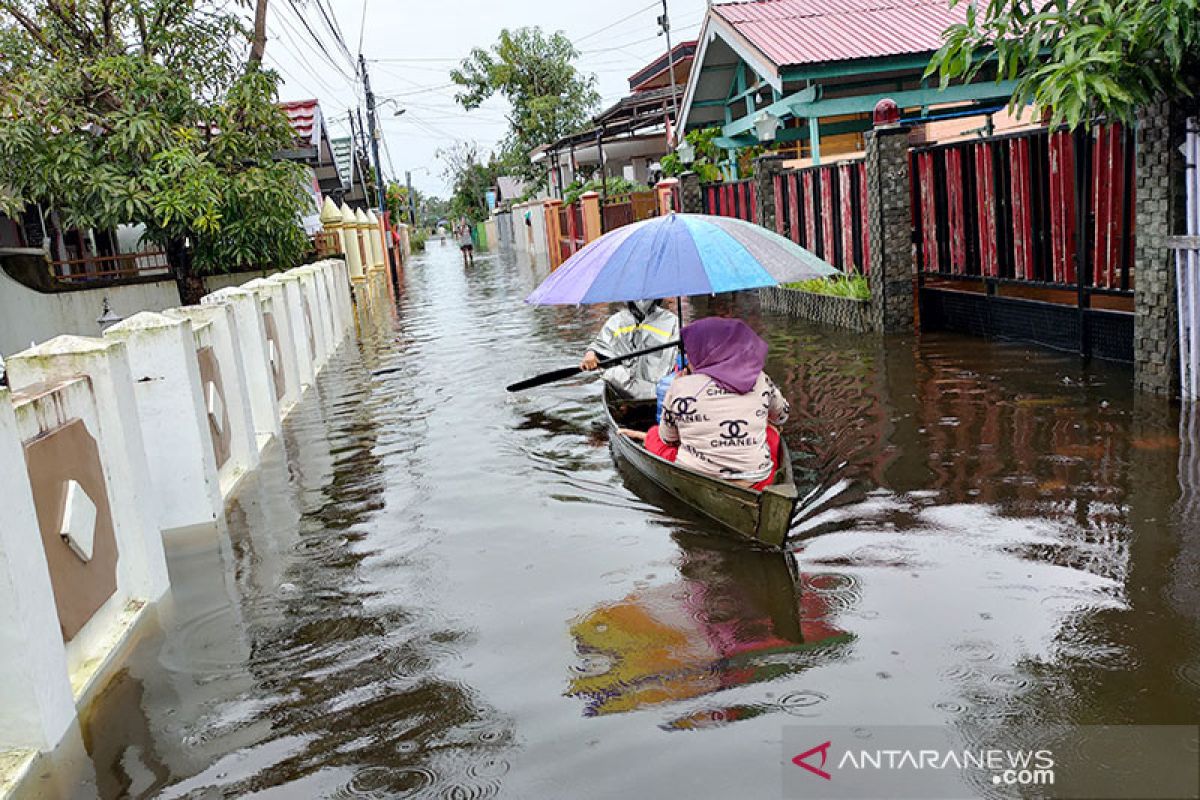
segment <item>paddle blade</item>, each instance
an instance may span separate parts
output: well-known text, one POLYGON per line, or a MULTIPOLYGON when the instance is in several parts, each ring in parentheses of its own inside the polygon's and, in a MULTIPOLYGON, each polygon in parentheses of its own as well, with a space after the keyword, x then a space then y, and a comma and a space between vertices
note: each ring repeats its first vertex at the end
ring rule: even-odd
POLYGON ((565 379, 578 374, 582 371, 579 367, 569 367, 541 374, 510 385, 506 387, 508 392, 517 392, 565 379))

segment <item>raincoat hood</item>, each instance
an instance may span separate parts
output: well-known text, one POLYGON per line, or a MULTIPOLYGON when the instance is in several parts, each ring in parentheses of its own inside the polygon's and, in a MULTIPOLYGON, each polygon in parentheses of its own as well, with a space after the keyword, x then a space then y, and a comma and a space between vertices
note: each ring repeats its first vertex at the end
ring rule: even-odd
POLYGON ((769 346, 743 320, 711 317, 683 326, 681 333, 685 355, 693 372, 707 375, 724 388, 742 394, 751 391, 764 367, 769 346))
POLYGON ((627 303, 627 307, 639 323, 645 320, 652 312, 658 304, 658 300, 642 300, 640 301, 631 301, 627 303))

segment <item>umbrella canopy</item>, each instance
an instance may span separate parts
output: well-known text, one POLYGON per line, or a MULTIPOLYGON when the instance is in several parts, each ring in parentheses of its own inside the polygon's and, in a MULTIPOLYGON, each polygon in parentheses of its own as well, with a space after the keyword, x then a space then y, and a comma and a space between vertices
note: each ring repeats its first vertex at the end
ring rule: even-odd
POLYGON ((766 228, 734 218, 674 213, 622 227, 601 237, 568 259, 526 299, 528 303, 539 305, 569 305, 644 300, 717 293, 772 286, 838 274, 838 270, 814 254, 766 228))

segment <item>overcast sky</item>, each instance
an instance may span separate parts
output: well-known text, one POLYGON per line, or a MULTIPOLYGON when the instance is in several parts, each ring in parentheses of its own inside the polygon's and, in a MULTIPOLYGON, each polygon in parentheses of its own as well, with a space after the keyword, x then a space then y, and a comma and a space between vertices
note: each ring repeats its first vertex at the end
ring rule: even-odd
MULTIPOLYGON (((393 116, 395 104, 388 105, 379 113, 387 145, 381 154, 385 175, 403 180, 404 170, 413 170, 413 184, 422 191, 444 196, 449 194, 435 151, 457 139, 477 142, 485 152, 504 137, 506 102, 494 98, 474 112, 465 113, 454 102, 447 72, 474 47, 490 47, 502 29, 535 25, 565 32, 583 54, 577 64, 583 71, 594 73, 605 107, 628 92, 627 77, 666 51, 663 37, 656 36, 660 0, 435 0, 328 0, 352 56, 364 52, 377 102, 393 96, 407 111, 402 117, 393 116)), ((359 102, 349 58, 336 47, 313 0, 274 0, 269 7, 267 61, 284 75, 283 101, 317 97, 335 136, 349 133, 344 114, 359 102), (327 57, 299 17, 297 8, 328 51, 327 57)), ((706 6, 706 0, 669 0, 673 43, 696 37, 706 6)))

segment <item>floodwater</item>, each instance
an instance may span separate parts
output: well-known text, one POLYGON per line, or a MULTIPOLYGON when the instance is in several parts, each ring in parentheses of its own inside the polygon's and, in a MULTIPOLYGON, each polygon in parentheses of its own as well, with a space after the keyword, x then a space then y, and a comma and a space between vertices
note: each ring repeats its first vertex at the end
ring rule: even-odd
POLYGON ((519 378, 575 361, 604 309, 534 309, 520 302, 544 273, 511 255, 483 254, 466 270, 453 247, 435 242, 407 271, 396 317, 339 358, 287 423, 283 444, 245 484, 220 531, 179 532, 167 541, 174 591, 114 682, 96 700, 81 730, 88 753, 73 788, 79 797, 723 798, 781 796, 782 738, 794 726, 904 723, 997 729, 1036 724, 1194 723, 1200 716, 1200 451, 1191 434, 1181 447, 1178 409, 1132 395, 1130 372, 1037 350, 947 335, 882 339, 836 332, 758 312, 754 298, 715 298, 690 313, 742 313, 770 340, 772 372, 794 408, 785 432, 808 497, 793 530, 801 538, 785 556, 733 546, 617 469, 607 447, 595 385, 579 379, 509 397, 502 387, 519 378), (399 373, 373 378, 371 369, 399 367, 399 373))

